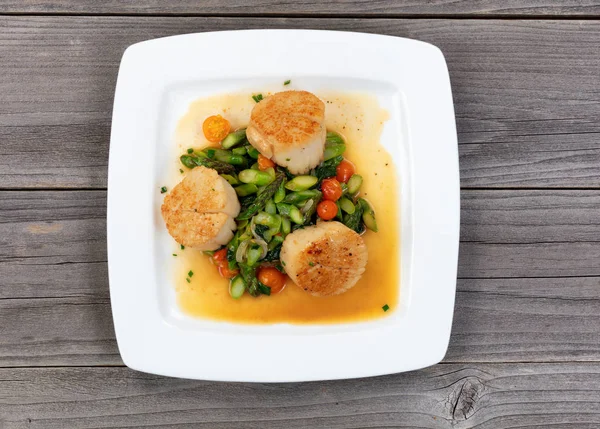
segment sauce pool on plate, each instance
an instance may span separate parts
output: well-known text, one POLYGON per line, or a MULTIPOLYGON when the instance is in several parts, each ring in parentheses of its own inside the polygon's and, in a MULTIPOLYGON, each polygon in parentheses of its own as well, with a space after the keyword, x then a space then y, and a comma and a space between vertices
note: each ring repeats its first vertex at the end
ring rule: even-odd
MULTIPOLYGON (((365 273, 354 287, 343 294, 325 297, 316 297, 306 293, 289 280, 281 293, 254 298, 246 293, 236 301, 229 294, 229 281, 219 275, 217 268, 206 255, 193 249, 177 250, 178 257, 174 259, 174 278, 178 302, 183 312, 195 317, 239 323, 290 323, 299 324, 348 322, 379 318, 391 313, 397 307, 399 291, 399 219, 395 168, 390 155, 379 143, 383 125, 388 118, 388 112, 380 107, 375 97, 366 94, 338 92, 315 92, 326 103, 325 122, 328 131, 335 131, 344 137, 347 147, 344 157, 355 165, 357 174, 364 176, 360 195, 369 201, 375 210, 379 232, 367 231, 363 235, 368 251, 368 261, 365 273), (190 270, 195 274, 188 277, 190 270), (390 311, 384 311, 386 304, 390 311)), ((248 91, 200 99, 194 102, 179 122, 175 135, 176 159, 189 148, 201 149, 212 144, 205 139, 202 130, 202 123, 208 116, 219 114, 229 121, 233 130, 247 126, 255 102, 248 91)), ((172 173, 180 176, 178 162, 172 173)))

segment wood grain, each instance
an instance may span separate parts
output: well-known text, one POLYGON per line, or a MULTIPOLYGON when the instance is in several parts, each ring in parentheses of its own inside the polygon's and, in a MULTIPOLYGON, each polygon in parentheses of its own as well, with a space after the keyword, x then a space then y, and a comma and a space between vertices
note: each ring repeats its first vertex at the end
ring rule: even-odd
POLYGON ((551 429, 596 429, 600 423, 600 364, 546 364, 439 365, 419 371, 382 377, 339 381, 284 384, 216 383, 166 378, 139 373, 123 368, 70 368, 0 369, 0 425, 4 429, 42 429, 140 428, 208 428, 215 429, 238 428, 355 428, 504 429, 532 427, 551 429))
POLYGON ((453 20, 264 18, 250 19, 225 18, 113 17, 0 17, 0 89, 4 97, 0 109, 0 156, 0 188, 105 188, 107 159, 113 93, 120 58, 127 45, 147 39, 190 32, 253 28, 307 28, 369 32, 416 38, 438 45, 445 54, 452 79, 460 147, 462 185, 468 187, 600 187, 600 97, 600 80, 596 78, 600 63, 600 21, 453 20))
MULTIPOLYGON (((600 323, 599 221, 600 191, 509 191, 463 191, 461 251, 454 326, 447 358, 447 362, 558 361, 600 361, 599 327, 600 323)), ((113 333, 108 288, 105 242, 105 191, 5 191, 0 193, 0 324, 0 366, 65 365, 101 365, 121 363, 113 333)))
POLYGON ((490 17, 499 16, 600 16, 600 2, 591 0, 578 1, 572 0, 549 1, 541 0, 507 0, 481 0, 477 1, 461 0, 456 1, 440 0, 431 0, 426 2, 410 0, 338 0, 334 2, 323 2, 312 0, 278 1, 272 0, 253 1, 243 0, 232 0, 226 1, 210 0, 199 2, 191 0, 172 0, 167 3, 157 0, 144 1, 136 0, 126 2, 113 0, 99 2, 92 0, 80 0, 76 1, 60 0, 45 1, 33 0, 5 0, 0 7, 0 13, 100 14, 189 15, 242 15, 251 16, 264 15, 268 16, 291 15, 319 15, 334 16, 338 15, 373 16, 469 16, 473 15, 490 17))

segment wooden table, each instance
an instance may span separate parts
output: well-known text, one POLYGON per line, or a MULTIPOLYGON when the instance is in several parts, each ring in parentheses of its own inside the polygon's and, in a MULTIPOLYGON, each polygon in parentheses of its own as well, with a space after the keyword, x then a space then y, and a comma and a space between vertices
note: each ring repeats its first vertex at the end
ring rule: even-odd
POLYGON ((477 1, 343 0, 248 1, 132 0, 125 2, 4 0, 0 5, 0 428, 389 428, 600 428, 600 1, 484 0, 477 1), (119 357, 110 314, 105 231, 107 164, 112 103, 119 61, 126 46, 143 40, 176 34, 246 28, 311 28, 379 33, 425 40, 442 48, 448 62, 454 94, 460 153, 462 196, 462 223, 458 288, 454 324, 448 353, 443 363, 421 371, 367 379, 274 385, 201 382, 151 376, 126 369, 119 357))

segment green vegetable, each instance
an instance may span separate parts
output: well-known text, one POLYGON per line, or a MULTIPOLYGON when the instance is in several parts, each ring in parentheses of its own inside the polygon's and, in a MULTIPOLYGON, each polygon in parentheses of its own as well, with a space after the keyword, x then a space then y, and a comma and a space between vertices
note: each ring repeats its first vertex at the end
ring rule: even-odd
POLYGON ((239 155, 234 155, 231 151, 220 149, 208 149, 210 150, 214 150, 214 155, 212 158, 218 161, 234 165, 243 165, 248 164, 246 160, 243 156, 239 155))
MULTIPOLYGON (((263 208, 267 201, 273 197, 277 190, 280 186, 284 179, 284 174, 278 174, 273 182, 263 188, 257 196, 252 203, 251 203, 238 215, 237 220, 249 219, 256 213, 263 208)), ((241 186, 247 186, 246 184, 241 186)))
POLYGON ((375 232, 378 232, 378 229, 375 217, 374 211, 370 205, 365 199, 359 198, 358 202, 363 210, 362 219, 366 226, 366 227, 375 232))
POLYGON ((284 85, 289 85, 291 82, 291 80, 286 80, 285 82, 284 80, 284 85))
POLYGON ((269 228, 267 225, 255 224, 254 229, 255 233, 264 240, 267 241, 265 235, 269 230, 269 228))
POLYGON ((267 213, 267 212, 262 211, 254 216, 254 222, 259 225, 265 225, 271 228, 276 228, 278 229, 281 224, 281 218, 276 215, 267 213))
POLYGON ((246 283, 241 275, 237 275, 230 282, 229 290, 230 296, 234 299, 239 299, 244 293, 246 289, 246 283))
POLYGON ((256 277, 256 267, 251 267, 246 264, 239 264, 240 268, 240 273, 246 285, 246 289, 250 295, 255 296, 255 297, 259 295, 258 286, 258 280, 256 277))
POLYGON ((356 194, 359 190, 362 184, 363 180, 362 176, 357 174, 353 174, 348 181, 347 186, 348 184, 348 193, 352 195, 356 194))
POLYGON ((269 199, 265 205, 265 212, 266 212, 272 215, 276 214, 277 212, 276 206, 274 201, 269 199))
POLYGON ((286 192, 285 191, 285 181, 284 179, 274 195, 273 199, 275 203, 279 203, 282 202, 285 197, 286 192))
POLYGON ((216 150, 213 148, 209 148, 204 151, 199 153, 204 153, 208 158, 212 159, 216 156, 215 155, 216 150))
POLYGON ((308 199, 313 198, 321 194, 316 190, 307 190, 305 191, 293 192, 289 194, 284 198, 283 202, 289 204, 297 204, 305 201, 308 199))
POLYGON ((304 222, 304 218, 302 214, 298 208, 294 206, 291 206, 289 216, 292 222, 297 223, 295 224, 302 225, 304 222))
POLYGON ((290 233, 291 231, 291 223, 289 218, 287 217, 282 217, 282 224, 281 229, 283 234, 286 235, 290 233))
POLYGON ((262 100, 263 100, 263 95, 261 94, 256 94, 258 95, 253 95, 252 97, 255 102, 258 103, 262 100))
POLYGON ((301 211, 304 217, 304 223, 305 225, 310 223, 313 216, 317 209, 318 204, 321 199, 322 195, 320 191, 316 196, 306 201, 301 211))
POLYGON ((245 156, 247 155, 247 151, 246 151, 245 147, 236 147, 232 149, 231 150, 234 155, 245 156))
MULTIPOLYGON (((257 185, 251 184, 243 184, 245 185, 241 185, 234 188, 236 192, 239 197, 244 197, 253 194, 257 193, 258 189, 257 185)), ((240 220, 242 219, 237 218, 240 220)))
POLYGON ((254 184, 258 186, 264 186, 270 184, 274 179, 269 173, 257 170, 250 169, 246 169, 241 171, 238 175, 239 180, 244 183, 249 183, 254 184))
POLYGON ((252 146, 250 145, 249 145, 245 147, 249 156, 254 159, 257 159, 260 152, 252 146))
POLYGON ((386 312, 388 311, 390 307, 386 304, 383 306, 382 307, 383 311, 386 312))
POLYGON ((232 185, 236 185, 240 184, 240 182, 235 176, 235 175, 222 174, 221 177, 223 177, 228 183, 232 185))
POLYGON ((247 251, 247 263, 249 266, 253 266, 257 264, 262 254, 262 249, 258 246, 251 246, 247 251))
POLYGON ((340 208, 345 212, 349 214, 353 214, 355 211, 355 207, 353 203, 348 199, 344 197, 343 197, 339 200, 340 206, 340 208))
POLYGON ((289 216, 292 206, 292 205, 284 203, 277 203, 276 205, 278 213, 281 215, 285 216, 289 216))
POLYGON ((167 191, 167 187, 164 186, 160 188, 161 193, 166 193, 167 191))
POLYGON ((224 149, 228 149, 234 147, 245 139, 246 135, 246 129, 240 129, 229 134, 222 140, 221 145, 224 149))
POLYGON ((227 163, 199 156, 189 155, 182 155, 180 158, 182 164, 191 169, 197 166, 202 166, 216 170, 220 174, 226 174, 230 175, 235 174, 235 167, 227 163))
POLYGON ((239 230, 243 230, 241 229, 245 228, 248 223, 248 220, 242 220, 237 222, 237 229, 239 230))
POLYGON ((364 226, 362 218, 363 211, 363 207, 361 204, 357 204, 354 213, 344 216, 343 223, 349 228, 360 234, 364 231, 364 226))
POLYGON ((286 189, 293 191, 303 191, 307 190, 315 185, 318 181, 317 177, 308 175, 300 175, 302 176, 297 176, 288 182, 285 186, 286 189))
POLYGON ((316 168, 314 173, 317 178, 321 180, 325 178, 332 177, 336 176, 336 171, 337 167, 341 162, 344 158, 341 156, 337 156, 322 163, 316 168))
POLYGON ((226 258, 230 263, 232 262, 236 262, 236 252, 239 246, 240 242, 240 238, 241 232, 239 228, 238 229, 226 247, 227 249, 226 258))
POLYGON ((270 296, 271 292, 271 288, 259 282, 258 287, 258 288, 261 293, 265 295, 270 296))
POLYGON ((334 132, 327 132, 326 137, 326 143, 339 144, 345 144, 345 142, 341 136, 338 133, 334 132))
POLYGON ((336 200, 337 211, 335 219, 341 222, 343 222, 343 215, 339 199, 337 202, 336 200))
POLYGON ((188 148, 187 151, 188 154, 191 154, 195 151, 191 148, 188 148))
POLYGON ((341 155, 345 152, 346 148, 346 144, 334 144, 326 143, 325 145, 324 156, 324 160, 326 161, 341 155))

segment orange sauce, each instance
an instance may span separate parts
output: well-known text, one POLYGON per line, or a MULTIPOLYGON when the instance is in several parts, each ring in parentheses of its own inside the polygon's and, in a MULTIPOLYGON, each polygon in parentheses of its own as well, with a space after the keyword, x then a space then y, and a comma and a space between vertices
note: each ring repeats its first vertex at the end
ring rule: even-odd
MULTIPOLYGON (((246 294, 239 300, 231 299, 228 290, 228 281, 220 276, 207 255, 193 249, 177 250, 178 256, 175 261, 174 279, 179 305, 184 312, 195 317, 241 323, 289 323, 300 324, 345 322, 379 318, 392 313, 397 306, 399 291, 399 215, 397 207, 396 171, 390 155, 380 144, 379 139, 388 114, 372 96, 358 93, 318 92, 318 96, 326 102, 326 125, 328 130, 339 132, 346 140, 347 150, 344 156, 355 164, 357 173, 364 177, 361 195, 370 201, 375 210, 379 232, 367 231, 364 236, 369 256, 366 271, 357 284, 345 294, 329 297, 315 297, 305 293, 289 279, 282 293, 255 298, 246 294), (194 272, 190 284, 185 280, 190 269, 194 272), (387 313, 381 309, 386 303, 391 308, 387 313)), ((176 133, 176 158, 189 147, 200 148, 209 145, 201 131, 202 122, 209 115, 220 114, 230 121, 233 129, 246 126, 254 103, 249 92, 205 98, 195 101, 178 125, 176 133)))

